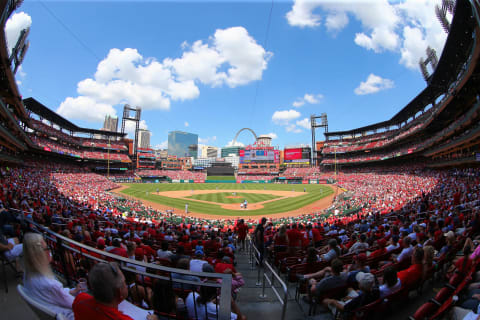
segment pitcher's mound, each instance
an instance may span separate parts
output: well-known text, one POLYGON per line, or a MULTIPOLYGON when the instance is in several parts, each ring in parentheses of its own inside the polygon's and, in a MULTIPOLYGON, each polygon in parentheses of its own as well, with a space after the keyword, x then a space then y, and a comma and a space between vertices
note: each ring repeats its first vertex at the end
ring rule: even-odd
POLYGON ((225 198, 234 199, 238 199, 243 197, 240 196, 228 196, 225 198))

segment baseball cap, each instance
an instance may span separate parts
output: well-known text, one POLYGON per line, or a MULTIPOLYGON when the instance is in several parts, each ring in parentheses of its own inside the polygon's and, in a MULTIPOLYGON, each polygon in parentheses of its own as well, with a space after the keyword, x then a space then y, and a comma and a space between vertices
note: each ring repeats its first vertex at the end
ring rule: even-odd
POLYGON ((97 247, 101 249, 105 248, 105 240, 103 238, 99 238, 97 241, 97 247))
POLYGON ((444 233, 444 236, 448 238, 449 237, 455 237, 455 235, 453 231, 449 231, 446 233, 444 233))
POLYGON ((375 277, 370 273, 358 272, 355 278, 357 281, 359 285, 359 287, 364 288, 372 288, 375 282, 375 277))
POLYGON ((380 248, 381 247, 385 247, 387 241, 384 239, 379 239, 377 242, 380 248))
POLYGON ((361 253, 357 255, 353 258, 357 261, 361 262, 365 262, 367 259, 367 257, 365 253, 361 253))

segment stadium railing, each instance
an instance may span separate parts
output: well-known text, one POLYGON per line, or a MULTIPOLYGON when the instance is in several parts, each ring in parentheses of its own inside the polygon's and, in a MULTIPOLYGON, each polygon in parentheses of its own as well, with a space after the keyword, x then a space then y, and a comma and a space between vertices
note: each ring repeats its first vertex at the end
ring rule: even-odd
POLYGON ((185 285, 199 287, 214 287, 220 290, 220 298, 218 302, 217 319, 222 320, 227 320, 231 319, 231 287, 232 279, 231 274, 208 273, 202 272, 194 272, 187 270, 173 268, 126 258, 100 250, 91 247, 63 236, 25 217, 22 211, 15 209, 10 209, 18 214, 19 219, 24 223, 29 224, 30 231, 41 233, 52 253, 54 260, 53 265, 53 269, 63 277, 69 286, 73 285, 77 280, 76 274, 77 272, 76 268, 81 268, 86 265, 91 266, 98 262, 117 262, 123 272, 134 273, 137 277, 141 278, 143 283, 146 277, 150 278, 152 285, 154 279, 168 280, 173 285, 175 283, 179 285, 182 290, 185 285), (183 275, 196 276, 202 279, 216 280, 221 278, 221 283, 215 282, 201 282, 185 280, 172 277, 172 273, 183 275), (136 267, 144 268, 145 271, 136 270, 136 267))
POLYGON ((259 251, 254 244, 251 239, 248 240, 249 254, 249 260, 254 270, 255 266, 255 262, 258 266, 257 282, 256 285, 258 286, 262 285, 262 292, 259 297, 264 300, 267 296, 265 293, 266 288, 266 284, 268 281, 268 285, 275 295, 282 306, 281 320, 285 319, 287 305, 288 299, 288 289, 285 283, 272 267, 265 259, 261 259, 261 255, 259 251), (275 287, 275 279, 277 280, 283 292, 278 291, 277 287, 275 287), (282 292, 284 297, 282 299, 282 292), (270 273, 270 276, 267 274, 270 273))

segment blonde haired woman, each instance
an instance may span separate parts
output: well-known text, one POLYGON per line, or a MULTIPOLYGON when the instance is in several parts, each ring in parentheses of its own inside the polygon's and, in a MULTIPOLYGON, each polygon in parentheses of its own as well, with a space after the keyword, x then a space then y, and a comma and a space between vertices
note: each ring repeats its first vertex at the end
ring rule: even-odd
POLYGON ((25 270, 24 281, 24 286, 29 296, 47 305, 53 311, 65 315, 67 319, 74 319, 72 308, 72 304, 76 295, 82 290, 80 285, 73 289, 65 288, 54 276, 50 266, 50 263, 52 259, 50 250, 43 239, 42 235, 35 233, 27 233, 24 237, 23 246, 25 270))

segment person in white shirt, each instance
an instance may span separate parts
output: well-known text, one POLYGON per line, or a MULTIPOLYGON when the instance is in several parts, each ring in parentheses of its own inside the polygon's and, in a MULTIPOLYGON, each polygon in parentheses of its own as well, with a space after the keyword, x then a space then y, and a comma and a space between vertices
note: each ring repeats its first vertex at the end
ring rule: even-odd
POLYGON ((41 235, 36 233, 27 233, 24 237, 24 262, 25 266, 24 285, 26 291, 29 296, 39 301, 48 306, 48 308, 56 313, 61 313, 68 319, 74 320, 72 305, 76 295, 87 288, 82 287, 79 283, 75 289, 64 288, 62 284, 54 276, 50 266, 52 258, 51 253, 41 235))
MULTIPOLYGON (((215 303, 217 296, 217 288, 213 287, 201 286, 198 294, 195 292, 191 292, 187 297, 185 301, 188 313, 189 318, 193 319, 204 320, 216 320, 218 316, 217 311, 219 307, 215 303)), ((239 319, 246 320, 245 316, 241 314, 234 300, 232 300, 231 305, 232 311, 230 319, 233 320, 239 319)))
POLYGON ((171 256, 173 256, 173 254, 169 249, 168 251, 169 245, 170 244, 166 241, 163 241, 161 244, 161 250, 160 248, 157 252, 157 257, 163 259, 171 259, 171 256))
POLYGON ((403 249, 399 255, 395 258, 396 262, 401 262, 405 259, 410 259, 411 256, 413 252, 413 248, 411 245, 411 238, 407 236, 408 237, 404 237, 403 242, 403 249))
POLYGON ((203 256, 203 252, 199 250, 198 249, 195 253, 195 258, 191 260, 190 261, 190 271, 198 272, 202 272, 202 269, 204 264, 208 263, 207 261, 203 260, 202 261, 203 256))
POLYGON ((367 242, 366 241, 366 236, 365 234, 361 234, 358 241, 349 249, 349 253, 357 253, 365 250, 368 249, 369 246, 367 242))
POLYGON ((399 238, 398 235, 393 235, 391 238, 391 244, 386 247, 387 252, 390 252, 394 250, 399 248, 399 246, 400 246, 398 242, 399 238))
POLYGON ((397 272, 393 266, 388 266, 384 271, 384 279, 383 277, 384 284, 379 287, 380 293, 380 298, 383 298, 397 291, 402 287, 400 279, 397 276, 397 272))

